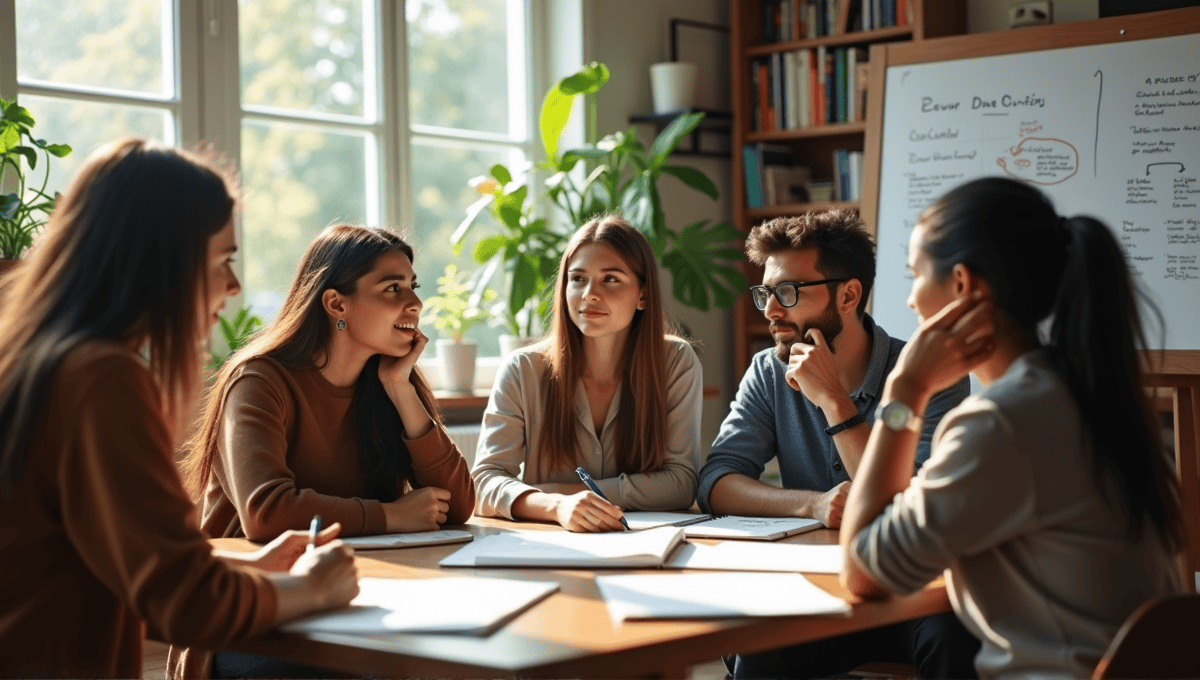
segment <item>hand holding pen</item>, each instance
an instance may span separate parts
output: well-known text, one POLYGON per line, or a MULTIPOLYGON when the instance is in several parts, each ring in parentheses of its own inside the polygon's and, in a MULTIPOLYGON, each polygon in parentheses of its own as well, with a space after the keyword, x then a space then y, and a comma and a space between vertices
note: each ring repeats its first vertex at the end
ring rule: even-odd
POLYGON ((557 511, 559 523, 569 530, 587 532, 621 531, 629 528, 623 516, 621 509, 609 502, 597 484, 582 467, 576 470, 582 481, 591 490, 565 496, 558 506, 557 511))

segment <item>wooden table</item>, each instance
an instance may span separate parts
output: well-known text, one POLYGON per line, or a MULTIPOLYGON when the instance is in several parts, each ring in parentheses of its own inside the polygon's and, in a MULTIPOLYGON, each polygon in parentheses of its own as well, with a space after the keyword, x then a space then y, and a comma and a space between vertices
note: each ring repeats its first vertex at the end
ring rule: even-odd
MULTIPOLYGON (((489 636, 391 634, 387 635, 297 634, 275 631, 263 637, 235 645, 236 650, 363 675, 418 677, 591 677, 602 678, 657 677, 683 678, 690 666, 713 660, 727 654, 755 652, 870 628, 950 610, 945 588, 940 580, 914 595, 878 601, 858 602, 839 585, 836 574, 808 574, 817 586, 854 602, 854 612, 849 618, 811 616, 613 623, 594 581, 596 574, 632 573, 627 570, 583 570, 440 568, 437 561, 460 548, 462 544, 418 548, 360 551, 357 558, 360 576, 427 578, 472 575, 558 582, 561 589, 489 636)), ((503 520, 475 518, 463 528, 480 537, 519 525, 503 520)), ((790 543, 835 544, 837 531, 819 530, 783 540, 790 543)), ((218 547, 233 549, 250 547, 245 539, 217 539, 218 547)), ((520 523, 521 529, 559 530, 557 526, 520 523)))

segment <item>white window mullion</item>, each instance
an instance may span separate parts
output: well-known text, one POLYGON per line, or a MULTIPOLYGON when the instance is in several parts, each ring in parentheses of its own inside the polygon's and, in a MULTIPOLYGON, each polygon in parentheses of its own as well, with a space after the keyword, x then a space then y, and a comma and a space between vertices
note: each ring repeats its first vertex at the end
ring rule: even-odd
POLYGON ((383 55, 383 88, 380 95, 387 104, 384 108, 385 143, 387 147, 387 167, 389 224, 412 229, 415 214, 410 199, 413 189, 412 176, 413 172, 412 135, 410 129, 408 55, 406 8, 403 0, 384 2, 384 19, 381 23, 383 55))

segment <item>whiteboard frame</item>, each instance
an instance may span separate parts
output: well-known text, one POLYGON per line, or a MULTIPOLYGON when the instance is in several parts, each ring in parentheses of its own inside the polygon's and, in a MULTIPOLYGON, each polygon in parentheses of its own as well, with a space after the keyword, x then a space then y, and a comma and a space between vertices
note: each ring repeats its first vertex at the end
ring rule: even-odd
MULTIPOLYGON (((1034 27, 902 43, 875 44, 870 49, 870 73, 866 136, 864 142, 864 162, 862 218, 877 238, 883 125, 885 112, 887 68, 898 66, 952 61, 1000 55, 1119 43, 1200 33, 1200 6, 1066 24, 1034 27)), ((1154 384, 1167 386, 1170 376, 1200 376, 1200 350, 1166 350, 1145 353, 1147 373, 1154 376, 1154 384)))

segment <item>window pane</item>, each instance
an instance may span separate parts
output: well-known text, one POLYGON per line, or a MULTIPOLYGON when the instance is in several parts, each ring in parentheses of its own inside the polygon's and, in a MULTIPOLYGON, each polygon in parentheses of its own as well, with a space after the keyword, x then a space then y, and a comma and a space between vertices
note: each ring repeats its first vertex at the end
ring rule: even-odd
POLYGON ((366 170, 368 159, 374 164, 375 140, 368 134, 351 134, 283 124, 244 121, 242 128, 242 179, 245 196, 243 211, 244 288, 246 300, 263 319, 272 318, 280 306, 303 253, 313 238, 327 225, 335 222, 368 223, 376 220, 374 209, 368 210, 367 199, 369 183, 377 183, 375 172, 366 170))
MULTIPOLYGON (((426 298, 436 294, 437 279, 443 275, 446 264, 453 261, 467 277, 478 268, 472 256, 474 244, 484 235, 501 232, 493 217, 485 213, 480 216, 467 239, 461 255, 457 257, 452 256, 450 238, 465 215, 466 208, 481 197, 467 184, 470 178, 487 173, 491 164, 504 163, 515 175, 526 163, 524 154, 518 149, 496 149, 438 140, 414 139, 412 145, 416 166, 413 173, 413 194, 414 232, 418 235, 412 244, 416 253, 414 268, 422 284, 421 297, 426 298)), ((467 338, 480 344, 480 355, 499 355, 498 336, 505 331, 503 327, 477 326, 468 332, 467 338)), ((498 274, 491 285, 503 295, 502 280, 498 274)), ((423 330, 432 336, 437 330, 429 327, 423 330)))
POLYGON ((100 89, 143 93, 161 97, 174 96, 174 45, 170 43, 173 30, 168 30, 173 23, 168 3, 163 0, 74 0, 70 2, 53 2, 45 0, 17 0, 16 7, 18 74, 21 81, 34 80, 100 89))
MULTIPOLYGON (((524 37, 523 20, 510 20, 510 10, 521 16, 522 0, 407 0, 409 87, 411 123, 510 135, 510 96, 518 107, 524 99, 524 63, 509 63, 510 44, 521 48, 514 53, 523 54, 524 37), (518 87, 510 91, 510 77, 518 87)), ((523 138, 524 121, 516 120, 516 138, 523 138)))
POLYGON ((372 13, 365 18, 363 0, 239 0, 239 13, 242 104, 248 107, 257 106, 375 118, 375 58, 377 41, 372 13))
MULTIPOLYGON (((175 126, 170 112, 162 109, 90 102, 22 94, 18 102, 28 110, 36 122, 32 131, 35 137, 51 143, 65 143, 72 147, 72 152, 64 158, 51 158, 49 179, 46 186, 49 193, 65 191, 71 179, 90 153, 102 144, 127 136, 135 136, 175 144, 175 126)), ((39 158, 39 167, 34 171, 33 180, 41 182, 43 158, 39 158)))

